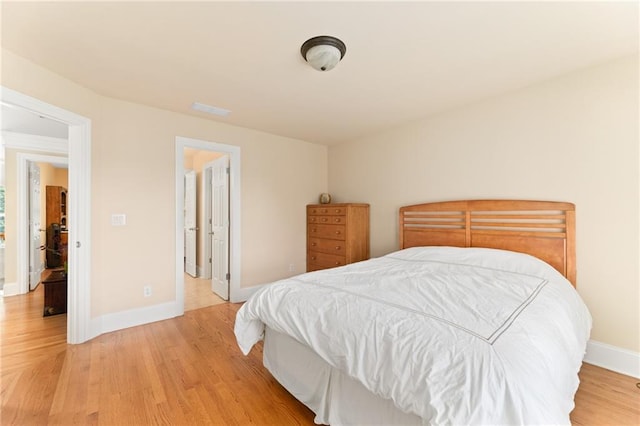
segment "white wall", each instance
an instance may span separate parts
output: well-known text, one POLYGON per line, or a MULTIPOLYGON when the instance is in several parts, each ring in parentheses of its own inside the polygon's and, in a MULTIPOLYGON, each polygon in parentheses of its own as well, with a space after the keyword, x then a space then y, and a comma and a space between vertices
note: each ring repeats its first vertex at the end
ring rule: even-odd
POLYGON ((580 71, 514 92, 436 116, 347 144, 331 147, 329 151, 329 189, 336 201, 355 201, 371 203, 371 239, 373 256, 378 256, 398 248, 397 211, 400 206, 422 202, 459 199, 510 198, 568 201, 576 204, 578 289, 594 317, 592 339, 640 353, 639 202, 639 146, 638 57, 632 57, 580 71))

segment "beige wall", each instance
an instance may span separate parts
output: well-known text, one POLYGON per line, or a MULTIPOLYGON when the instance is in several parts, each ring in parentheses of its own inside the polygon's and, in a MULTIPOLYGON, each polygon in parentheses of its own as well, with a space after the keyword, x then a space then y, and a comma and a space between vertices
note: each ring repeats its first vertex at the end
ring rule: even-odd
POLYGON ((289 275, 288 264, 295 263, 302 271, 305 259, 305 204, 314 201, 319 193, 327 190, 327 147, 264 133, 103 97, 79 86, 3 49, 2 54, 2 85, 92 119, 92 260, 91 317, 175 300, 175 137, 181 136, 238 146, 241 150, 242 287, 247 287, 289 275), (126 213, 127 225, 123 227, 111 227, 110 216, 114 213, 126 213), (144 285, 153 285, 153 297, 143 298, 144 285))
POLYGON ((329 151, 329 188, 336 201, 358 201, 371 203, 371 230, 372 256, 382 255, 397 248, 397 211, 400 206, 428 201, 486 198, 513 198, 569 201, 577 205, 577 247, 578 289, 595 319, 591 339, 640 352, 639 211, 638 57, 632 57, 580 71, 489 100, 452 111, 348 144, 331 147, 329 151))

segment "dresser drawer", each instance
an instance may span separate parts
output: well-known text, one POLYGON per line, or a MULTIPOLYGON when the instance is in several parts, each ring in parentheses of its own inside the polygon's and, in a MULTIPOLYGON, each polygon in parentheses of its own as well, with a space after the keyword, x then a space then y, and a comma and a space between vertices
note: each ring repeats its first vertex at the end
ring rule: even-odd
POLYGON ((308 251, 314 251, 336 255, 345 256, 346 252, 346 246, 343 241, 334 240, 326 239, 313 238, 309 238, 308 245, 308 251))
POLYGON ((315 206, 309 206, 307 209, 307 215, 345 215, 347 211, 347 208, 343 206, 319 207, 315 206))
POLYGON ((369 259, 369 205, 361 203, 336 203, 334 204, 310 204, 306 206, 307 240, 307 271, 312 271, 346 265, 355 262, 369 259))
POLYGON ((306 271, 308 272, 312 272, 313 271, 327 269, 327 267, 324 267, 320 265, 316 264, 307 263, 307 267, 306 271))
POLYGON ((308 216, 308 223, 313 224, 346 224, 346 216, 332 216, 326 215, 324 216, 308 216))
POLYGON ((319 267, 318 269, 328 268, 340 266, 344 266, 346 264, 346 260, 345 256, 341 256, 323 253, 312 251, 308 252, 308 264, 313 266, 308 267, 308 270, 316 270, 312 268, 315 266, 319 267))
POLYGON ((346 240, 346 227, 343 225, 326 225, 318 224, 316 225, 308 225, 308 238, 326 238, 336 240, 346 240))

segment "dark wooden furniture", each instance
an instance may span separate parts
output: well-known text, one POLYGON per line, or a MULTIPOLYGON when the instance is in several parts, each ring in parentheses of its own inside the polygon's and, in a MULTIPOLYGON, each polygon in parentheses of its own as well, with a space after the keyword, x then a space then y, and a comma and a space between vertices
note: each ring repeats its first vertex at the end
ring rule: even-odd
POLYGON ((66 188, 59 186, 46 186, 46 225, 47 227, 53 223, 59 224, 62 231, 67 229, 67 192, 66 188))
POLYGON ((46 186, 46 244, 47 248, 46 255, 46 268, 62 267, 67 260, 67 254, 66 250, 67 246, 67 192, 66 188, 59 186, 46 186))
POLYGON ((44 287, 44 305, 43 316, 49 316, 68 312, 67 311, 67 274, 63 271, 53 271, 42 283, 44 287))
POLYGON ((66 253, 67 245, 67 241, 68 233, 61 231, 59 224, 53 223, 47 227, 46 236, 47 241, 46 244, 47 249, 46 252, 46 268, 55 268, 64 266, 67 259, 66 253))
POLYGON ((369 230, 369 204, 343 203, 337 204, 316 204, 307 206, 307 272, 311 271, 335 267, 369 259, 370 253, 369 230))

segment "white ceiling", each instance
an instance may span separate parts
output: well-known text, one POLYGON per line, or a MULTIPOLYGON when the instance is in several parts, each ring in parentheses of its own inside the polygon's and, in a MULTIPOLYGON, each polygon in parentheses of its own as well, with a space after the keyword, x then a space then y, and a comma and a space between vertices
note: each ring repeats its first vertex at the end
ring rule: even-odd
POLYGON ((329 145, 361 137, 562 74, 638 52, 638 2, 199 2, 1 2, 2 46, 103 95, 281 135, 329 145), (319 73, 306 64, 300 54, 300 46, 306 39, 318 35, 334 35, 347 44, 346 57, 331 72, 319 73), (232 110, 228 117, 207 116, 188 108, 195 101, 232 110))

